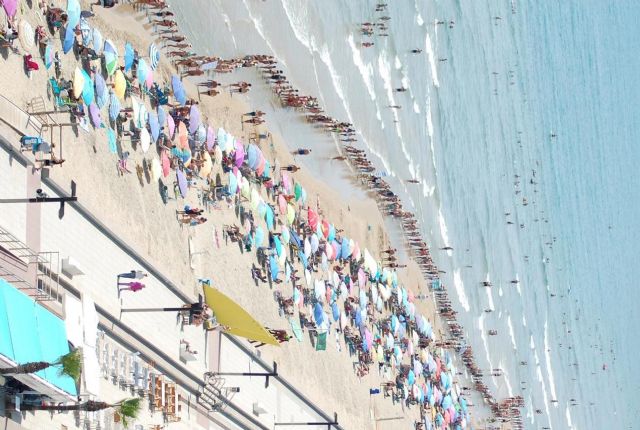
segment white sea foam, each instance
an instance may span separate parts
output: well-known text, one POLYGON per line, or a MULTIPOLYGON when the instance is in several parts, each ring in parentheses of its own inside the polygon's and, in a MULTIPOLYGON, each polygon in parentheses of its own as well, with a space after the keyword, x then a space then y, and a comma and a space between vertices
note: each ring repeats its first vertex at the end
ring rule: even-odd
POLYGON ((221 11, 221 15, 226 26, 228 31, 228 33, 230 36, 235 49, 237 50, 238 48, 236 40, 234 36, 233 37, 233 33, 231 25, 231 21, 228 15, 221 11))
POLYGON ((509 373, 507 372, 505 363, 501 360, 500 360, 498 364, 498 368, 502 369, 504 383, 505 383, 507 388, 508 396, 511 397, 513 396, 513 391, 512 386, 510 382, 509 373))
POLYGON ((565 409, 565 415, 567 423, 567 427, 570 429, 574 428, 573 427, 570 410, 570 408, 568 404, 565 409))
POLYGON ((517 350, 517 347, 515 334, 513 326, 510 315, 507 318, 507 324, 512 345, 513 351, 517 350))
MULTIPOLYGON (((549 404, 549 400, 546 387, 542 373, 540 362, 538 354, 536 350, 534 350, 534 357, 536 368, 536 373, 538 382, 539 382, 543 397, 543 403, 547 417, 550 415, 549 404)), ((549 423, 550 428, 552 423, 549 423)), ((538 406, 540 405, 535 405, 538 406)))
POLYGON ((425 182, 423 180, 422 185, 423 190, 423 194, 425 197, 429 197, 433 196, 435 190, 435 186, 430 186, 425 182))
POLYGON ((520 275, 516 274, 515 278, 518 282, 516 284, 516 289, 519 295, 522 296, 522 292, 519 280, 519 276, 520 275))
POLYGON ((261 19, 256 17, 252 14, 251 9, 248 4, 247 0, 243 0, 244 7, 245 7, 251 20, 253 23, 256 30, 262 39, 264 40, 272 54, 277 60, 279 62, 286 66, 286 60, 277 53, 277 52, 266 36, 264 32, 263 24, 261 19))
POLYGON ((436 60, 432 44, 431 39, 428 33, 426 35, 425 48, 430 66, 433 83, 434 87, 439 87, 439 83, 436 64, 436 60))
POLYGON ((460 273, 460 269, 454 269, 453 279, 454 287, 458 296, 459 301, 462 307, 466 312, 470 312, 470 306, 464 289, 464 285, 460 273))
POLYGON ((419 26, 423 26, 424 25, 424 21, 421 15, 418 12, 418 15, 416 17, 416 22, 419 26))
MULTIPOLYGON (((555 382, 554 377, 552 370, 549 341, 548 338, 548 322, 549 321, 545 320, 544 329, 544 352, 546 364, 547 372, 547 377, 549 385, 550 392, 553 399, 557 399, 556 392, 555 382)), ((557 407, 558 403, 553 404, 557 407)))
MULTIPOLYGON (((494 367, 491 361, 491 358, 489 352, 489 348, 486 330, 484 324, 484 322, 486 315, 484 312, 478 319, 478 323, 480 332, 480 336, 484 347, 486 357, 489 367, 489 369, 493 369, 494 367)), ((497 387, 497 382, 496 377, 492 376, 492 380, 497 387)), ((455 279, 455 274, 454 277, 455 279)))
POLYGON ((421 112, 420 108, 417 102, 415 101, 413 101, 413 109, 416 114, 420 114, 421 112))
POLYGON ((395 56, 394 62, 394 66, 396 70, 398 70, 402 68, 402 64, 398 56, 395 56))
POLYGON ((301 13, 303 11, 294 11, 291 9, 295 7, 300 3, 296 1, 286 0, 282 0, 282 5, 292 30, 297 40, 307 48, 310 52, 314 50, 311 42, 311 38, 308 30, 309 26, 305 22, 307 14, 301 13))
MULTIPOLYGON (((487 295, 488 300, 489 304, 489 309, 494 310, 495 308, 491 288, 484 288, 485 292, 487 295)), ((486 272, 485 279, 486 282, 490 282, 490 274, 486 272)))
POLYGON ((502 297, 503 295, 503 290, 501 285, 498 290, 499 297, 502 297))
POLYGON ((369 94, 371 100, 374 101, 376 100, 376 95, 372 79, 373 75, 373 67, 370 63, 366 64, 365 63, 362 57, 361 52, 355 42, 352 34, 350 34, 347 39, 347 41, 351 49, 352 53, 352 59, 354 64, 358 69, 369 94))
POLYGON ((525 328, 527 325, 527 321, 525 316, 523 312, 522 317, 522 323, 525 328))

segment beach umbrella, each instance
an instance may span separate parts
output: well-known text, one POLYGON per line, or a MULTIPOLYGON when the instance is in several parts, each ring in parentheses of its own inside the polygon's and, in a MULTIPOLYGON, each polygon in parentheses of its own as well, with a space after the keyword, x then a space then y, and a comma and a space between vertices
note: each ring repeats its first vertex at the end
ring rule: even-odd
POLYGON ((407 383, 411 386, 415 384, 415 381, 416 377, 414 372, 412 371, 414 370, 409 370, 407 378, 407 383))
POLYGON ((266 165, 266 160, 263 155, 264 154, 260 154, 260 160, 257 167, 255 171, 258 176, 262 176, 263 172, 264 173, 266 165))
POLYGON ((146 106, 143 102, 139 101, 137 101, 138 105, 138 111, 137 115, 134 115, 134 122, 136 122, 137 127, 140 128, 146 127, 147 122, 148 118, 148 113, 146 107, 146 106))
POLYGON ((318 301, 315 305, 314 310, 314 319, 317 325, 321 325, 324 321, 324 314, 321 303, 318 301))
POLYGON ((199 144, 203 144, 206 140, 207 133, 204 124, 200 124, 197 129, 195 133, 195 141, 199 144))
POLYGON ((92 43, 93 37, 93 33, 91 28, 86 18, 81 16, 80 20, 80 24, 79 26, 82 39, 82 45, 87 47, 92 43))
POLYGON ((271 275, 272 280, 276 280, 279 273, 279 268, 277 264, 277 262, 274 256, 272 254, 270 257, 270 265, 269 267, 271 275))
POLYGON ((204 178, 209 176, 211 172, 212 168, 212 161, 210 156, 208 152, 204 152, 203 158, 204 158, 202 165, 200 168, 199 172, 199 176, 204 178))
POLYGON ((371 351, 373 343, 373 336, 371 332, 368 328, 365 328, 364 332, 363 341, 363 346, 366 346, 366 351, 371 351))
POLYGON ((13 18, 17 12, 18 0, 3 0, 2 4, 6 14, 9 18, 13 18))
POLYGON ((72 49, 75 41, 75 35, 74 28, 69 25, 67 25, 65 32, 65 36, 63 42, 63 52, 66 54, 72 49))
POLYGON ((81 8, 78 0, 67 0, 67 7, 66 11, 67 15, 67 27, 75 28, 78 24, 80 19, 81 13, 81 8))
POLYGON ((286 226, 282 225, 281 228, 281 235, 283 243, 286 244, 290 243, 290 232, 288 228, 286 226))
POLYGON ((160 52, 157 48, 154 42, 149 47, 149 55, 151 68, 152 70, 156 70, 158 66, 160 59, 160 52))
POLYGON ((92 33, 93 50, 99 55, 102 53, 103 49, 104 40, 103 37, 100 32, 96 27, 94 27, 92 33))
POLYGON ((53 63, 54 58, 54 54, 52 46, 48 43, 45 48, 44 56, 43 57, 43 61, 46 69, 49 69, 53 63))
POLYGON ((207 126, 206 141, 207 150, 210 151, 213 149, 215 142, 215 132, 212 126, 207 126))
POLYGON ((273 230, 274 226, 274 217, 275 215, 273 210, 271 206, 267 205, 265 219, 269 230, 273 230))
POLYGON ((244 147, 240 141, 236 139, 235 146, 235 164, 238 168, 239 167, 243 164, 245 155, 244 147))
POLYGON ((75 99, 77 99, 82 95, 82 91, 84 87, 84 74, 83 74, 81 69, 77 67, 76 67, 74 71, 73 86, 73 95, 75 99))
POLYGON ((94 127, 99 128, 101 127, 103 123, 102 122, 100 110, 96 104, 92 102, 89 106, 89 111, 92 122, 94 126, 94 127))
POLYGON ((310 227, 314 230, 317 228, 318 222, 318 216, 309 206, 308 211, 308 223, 310 227))
POLYGON ((19 29, 18 34, 19 40, 22 46, 26 51, 30 51, 33 47, 35 43, 35 34, 32 26, 25 20, 21 20, 19 24, 19 29))
POLYGON ((137 72, 136 76, 139 83, 139 84, 143 85, 145 82, 147 75, 150 71, 150 70, 146 62, 143 58, 140 58, 138 62, 137 71, 137 72))
POLYGON ((143 151, 143 153, 145 153, 149 150, 151 137, 146 127, 142 127, 140 133, 140 137, 141 147, 143 151))
POLYGON ((287 211, 287 221, 289 225, 292 225, 295 219, 296 213, 294 208, 292 204, 288 204, 287 211))
POLYGON ((279 194, 277 199, 279 211, 281 215, 284 215, 286 213, 287 207, 287 202, 283 194, 279 194))
POLYGON ((442 400, 441 407, 446 410, 447 409, 453 405, 453 401, 450 395, 446 395, 442 400))
POLYGON ((173 75, 171 81, 174 97, 180 104, 184 105, 186 102, 186 95, 183 84, 180 79, 178 75, 173 75))
POLYGON ((187 129, 184 123, 185 122, 180 121, 178 124, 178 147, 183 148, 187 148, 188 146, 188 138, 187 129))
POLYGON ((147 76, 146 74, 144 85, 145 85, 147 89, 151 89, 153 86, 153 72, 152 70, 148 68, 147 71, 147 76))
POLYGON ((184 198, 186 195, 188 190, 188 186, 187 179, 183 171, 181 170, 176 170, 176 174, 178 186, 182 197, 184 198))
POLYGON ((259 150, 257 146, 253 144, 248 145, 247 156, 247 162, 248 166, 252 169, 254 169, 257 167, 257 163, 259 158, 259 150))
POLYGON ((169 139, 173 139, 173 137, 175 129, 175 122, 172 116, 170 115, 167 116, 168 135, 169 139))
POLYGON ((345 238, 343 238, 341 245, 341 255, 342 259, 347 259, 351 254, 351 248, 350 244, 349 239, 345 238))
POLYGON ((125 72, 129 72, 131 70, 135 60, 135 52, 132 46, 128 41, 125 45, 124 54, 124 65, 125 69, 124 70, 125 72))
POLYGON ((166 177, 169 175, 170 171, 170 161, 166 150, 161 151, 161 164, 162 168, 163 176, 166 177))
POLYGON ((109 127, 107 130, 108 144, 110 152, 114 154, 117 152, 116 139, 116 135, 114 131, 114 130, 109 127))
POLYGON ((189 132, 190 134, 194 134, 199 126, 201 121, 201 117, 200 112, 197 106, 198 105, 192 105, 190 109, 189 116, 189 132))
POLYGON ((160 179, 162 172, 162 168, 159 159, 154 157, 151 162, 151 173, 152 181, 156 182, 160 179))
POLYGON ((294 193, 295 199, 296 201, 300 200, 300 199, 302 195, 302 186, 299 184, 301 183, 296 183, 294 187, 294 193))
POLYGON ((104 43, 104 49, 103 47, 104 54, 104 58, 106 70, 109 76, 114 74, 118 66, 118 54, 117 50, 115 46, 111 40, 106 40, 104 43))
POLYGON ((157 141, 160 134, 160 127, 157 116, 155 113, 151 112, 148 113, 148 119, 149 125, 151 132, 152 143, 158 142, 157 141))
POLYGON ((264 231, 262 227, 258 226, 255 230, 255 234, 254 239, 256 248, 257 247, 261 247, 263 243, 264 239, 264 231))
POLYGON ((114 78, 114 91, 116 95, 119 99, 124 100, 126 89, 126 80, 123 74, 120 70, 116 70, 114 78))
POLYGON ((105 106, 108 100, 108 94, 106 82, 100 73, 96 73, 95 78, 95 85, 96 103, 99 109, 105 106))
POLYGON ((110 119, 115 121, 119 114, 121 109, 121 105, 119 100, 115 94, 115 93, 111 92, 109 96, 109 117, 110 119))
POLYGON ((237 177, 231 172, 229 172, 229 182, 228 186, 230 195, 231 194, 236 194, 237 190, 237 177))

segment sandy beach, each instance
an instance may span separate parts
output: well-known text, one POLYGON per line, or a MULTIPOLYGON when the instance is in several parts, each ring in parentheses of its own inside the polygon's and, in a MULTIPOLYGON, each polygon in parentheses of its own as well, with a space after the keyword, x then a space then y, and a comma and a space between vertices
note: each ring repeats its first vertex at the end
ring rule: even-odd
MULTIPOLYGON (((77 199, 128 244, 146 257, 187 294, 194 296, 202 292, 197 279, 210 277, 213 286, 233 298, 266 327, 291 331, 287 320, 279 315, 273 292, 279 289, 285 297, 291 295, 291 284, 254 284, 250 268, 256 263, 255 252, 240 252, 237 244, 224 241, 223 226, 240 225, 234 204, 222 200, 204 214, 208 220, 205 224, 193 227, 178 224, 176 212, 186 205, 201 207, 199 195, 206 184, 200 178, 184 199, 173 192, 175 172, 161 180, 168 186, 170 199, 165 205, 160 196, 158 182, 151 179, 150 160, 159 158, 154 147, 144 154, 140 147, 125 137, 119 140, 119 151, 129 151, 128 167, 133 173, 122 176, 117 173, 118 155, 109 152, 106 129, 89 126, 88 131, 75 127, 62 127, 61 142, 57 130, 52 131, 54 143, 61 146, 64 165, 49 169, 49 176, 59 184, 77 183, 77 199), (135 172, 138 166, 143 170, 139 177, 135 172)), ((419 407, 369 393, 369 389, 378 388, 384 380, 375 363, 367 376, 358 377, 354 370, 357 357, 348 355, 344 337, 332 330, 327 340, 327 351, 315 351, 306 332, 302 343, 293 339, 279 347, 264 346, 257 351, 266 362, 276 361, 282 375, 326 412, 337 412, 341 426, 346 429, 366 429, 413 428, 419 417, 419 407)), ((382 259, 382 251, 391 246, 384 220, 373 197, 341 201, 326 183, 303 169, 289 175, 307 191, 307 204, 357 242, 361 249, 368 249, 378 262, 382 259)), ((245 97, 223 88, 218 96, 198 95, 197 80, 184 79, 183 83, 189 96, 199 100, 198 107, 204 122, 217 129, 222 128, 246 145, 253 135, 269 132, 269 118, 260 126, 242 123, 243 114, 254 110, 245 97)), ((121 49, 127 41, 143 56, 152 42, 163 45, 152 33, 153 28, 143 9, 126 4, 109 9, 94 6, 90 24, 121 49)), ((18 106, 39 105, 50 111, 54 103, 47 84, 52 72, 45 70, 35 47, 30 50, 40 63, 41 69, 25 75, 22 56, 6 51, 2 58, 0 92, 18 106)), ((436 315, 436 304, 415 260, 401 261, 408 266, 397 271, 398 281, 416 296, 423 295, 427 298, 414 300, 415 310, 431 321, 437 340, 447 337, 446 325, 436 315)), ((269 160, 277 160, 276 167, 297 163, 290 152, 303 144, 285 142, 276 133, 260 142, 260 148, 269 160)), ((492 415, 478 393, 465 393, 468 402, 472 404, 470 425, 482 425, 492 415)), ((155 82, 170 82, 176 70, 163 54, 158 69, 153 72, 155 82)), ((459 357, 453 357, 454 383, 457 387, 473 385, 459 357)), ((72 53, 65 55, 60 52, 62 77, 70 80, 78 61, 72 53)), ((36 25, 44 23, 41 13, 23 2, 19 17, 36 25)), ((227 176, 216 159, 211 176, 220 173, 226 186, 227 176)), ((66 123, 69 115, 61 112, 49 115, 59 123, 66 123)), ((212 77, 226 83, 234 82, 232 74, 212 77)), ((254 85, 267 85, 256 74, 254 85)), ((90 10, 89 2, 81 2, 84 10, 90 10)), ((327 161, 327 171, 338 161, 327 161)), ((58 7, 65 8, 65 2, 57 1, 58 7)), ((267 194, 261 189, 261 196, 267 201, 267 194)), ((60 49, 60 39, 52 42, 60 49)), ((48 130, 42 135, 47 140, 50 135, 48 130)), ((128 98, 122 106, 130 106, 128 98)), ((148 96, 145 102, 151 110, 148 96)))

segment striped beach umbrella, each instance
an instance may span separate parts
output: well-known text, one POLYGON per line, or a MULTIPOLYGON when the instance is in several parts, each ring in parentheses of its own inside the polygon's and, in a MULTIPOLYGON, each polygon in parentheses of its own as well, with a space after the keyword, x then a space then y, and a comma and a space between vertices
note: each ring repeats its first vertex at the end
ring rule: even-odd
POLYGON ((21 20, 19 24, 19 39, 22 46, 26 51, 30 51, 33 47, 35 43, 35 33, 32 26, 25 20, 21 20))
POLYGON ((113 75, 118 65, 118 54, 117 50, 115 46, 111 40, 106 40, 104 43, 104 56, 106 68, 107 72, 109 76, 113 75))
POLYGON ((160 53, 155 44, 156 43, 152 43, 149 47, 149 51, 150 65, 152 70, 156 70, 158 66, 160 59, 160 53))

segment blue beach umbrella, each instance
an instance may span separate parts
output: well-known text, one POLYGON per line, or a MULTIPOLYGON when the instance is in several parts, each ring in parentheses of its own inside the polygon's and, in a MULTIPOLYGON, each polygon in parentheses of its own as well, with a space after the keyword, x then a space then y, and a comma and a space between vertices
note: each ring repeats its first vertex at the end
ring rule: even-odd
POLYGON ((359 296, 359 303, 361 307, 366 307, 368 303, 368 298, 364 290, 362 289, 360 289, 359 296))
POLYGON ((79 25, 81 37, 82 37, 82 45, 84 46, 88 46, 92 43, 93 39, 93 33, 91 28, 86 18, 82 17, 80 20, 80 25, 79 25))
POLYGON ((137 73, 136 77, 137 77, 138 82, 142 85, 144 85, 147 76, 149 72, 149 68, 145 60, 141 58, 138 62, 137 73))
POLYGON ((84 79, 84 83, 82 91, 82 96, 84 103, 88 106, 94 101, 95 95, 94 88, 94 84, 89 74, 83 69, 81 72, 84 79))
POLYGON ((332 314, 334 321, 338 321, 340 317, 340 311, 338 306, 336 302, 333 302, 331 306, 332 308, 332 314))
POLYGON ((180 79, 178 75, 173 75, 171 80, 174 97, 182 106, 186 103, 186 95, 183 84, 180 79))
POLYGON ((160 52, 157 48, 154 42, 149 47, 149 56, 152 70, 156 70, 160 60, 160 52))
POLYGON ((453 402, 451 397, 452 396, 448 395, 444 397, 441 404, 441 407, 446 410, 447 409, 452 406, 453 402))
POLYGON ((270 268, 271 276, 272 280, 276 280, 279 273, 279 269, 275 258, 272 254, 270 257, 270 268))
POLYGON ((347 259, 351 254, 351 249, 349 241, 350 240, 346 237, 342 239, 341 248, 341 255, 342 259, 347 259))
POLYGON ((73 28, 77 26, 79 22, 81 14, 81 8, 78 0, 67 0, 67 11, 66 9, 67 16, 67 26, 73 28))
POLYGON ((132 46, 128 41, 125 45, 124 58, 124 62, 125 72, 129 72, 131 69, 133 65, 135 58, 135 52, 132 46))
POLYGON ((302 247, 302 242, 300 238, 297 233, 293 230, 291 230, 290 233, 290 242, 295 245, 298 249, 301 249, 302 247))
POLYGON ((410 386, 414 385, 415 381, 415 374, 412 369, 408 373, 407 381, 410 386))
POLYGON ((279 256, 282 254, 283 248, 282 244, 278 236, 274 236, 273 238, 274 246, 275 249, 278 256, 279 256))
POLYGON ((362 316, 360 312, 358 310, 355 315, 355 323, 356 327, 360 327, 362 324, 362 316))
POLYGON ((179 190, 183 198, 187 195, 188 187, 186 176, 182 170, 176 170, 176 174, 179 190))
POLYGON ((104 41, 103 37, 98 29, 94 27, 92 31, 92 38, 93 48, 98 55, 102 53, 104 41))
POLYGON ((302 251, 298 251, 298 255, 303 264, 303 267, 306 268, 308 267, 308 262, 307 258, 302 251))
POLYGON ((159 124, 158 119, 155 113, 151 112, 148 112, 148 120, 151 132, 152 140, 153 143, 156 143, 160 134, 160 128, 159 124))
POLYGON ((234 195, 237 191, 238 186, 237 181, 237 176, 231 172, 229 174, 229 193, 234 195))
POLYGON ((265 217, 266 222, 269 230, 273 230, 274 226, 274 212, 271 206, 267 205, 265 217))
POLYGON ((160 127, 161 128, 165 126, 167 119, 167 114, 163 107, 158 106, 157 111, 158 122, 160 127))
POLYGON ((100 109, 106 105, 108 98, 108 94, 106 83, 104 79, 100 73, 96 73, 95 78, 95 84, 96 104, 100 109))
POLYGON ((109 76, 113 75, 117 69, 118 65, 118 53, 116 48, 113 42, 107 39, 104 43, 104 57, 106 69, 109 76))
POLYGON ((190 109, 189 118, 189 127, 188 129, 190 134, 194 134, 197 130, 199 126, 201 123, 201 117, 200 112, 197 106, 196 105, 192 105, 190 109))
POLYGON ((253 144, 250 144, 247 151, 248 156, 247 163, 249 167, 253 170, 257 167, 259 160, 259 154, 257 146, 253 144))
POLYGON ((65 36, 63 42, 63 52, 66 54, 72 49, 75 41, 75 33, 73 28, 68 25, 65 31, 65 36))
POLYGON ((315 304, 314 311, 314 318, 316 322, 317 325, 321 325, 324 321, 324 313, 321 305, 319 301, 315 304))
POLYGON ((48 43, 45 48, 45 51, 43 59, 46 69, 49 69, 53 63, 53 61, 54 55, 52 46, 48 43))
POLYGON ((330 224, 329 227, 329 232, 327 237, 327 241, 330 242, 331 242, 335 239, 336 233, 336 232, 335 228, 333 224, 330 224))
POLYGON ((259 226, 257 227, 256 227, 254 240, 255 242, 255 246, 258 247, 262 246, 264 239, 264 230, 259 226))
POLYGON ((110 104, 109 109, 109 117, 111 120, 115 120, 118 116, 121 109, 121 105, 119 100, 115 94, 115 93, 111 92, 109 96, 109 100, 110 104))

